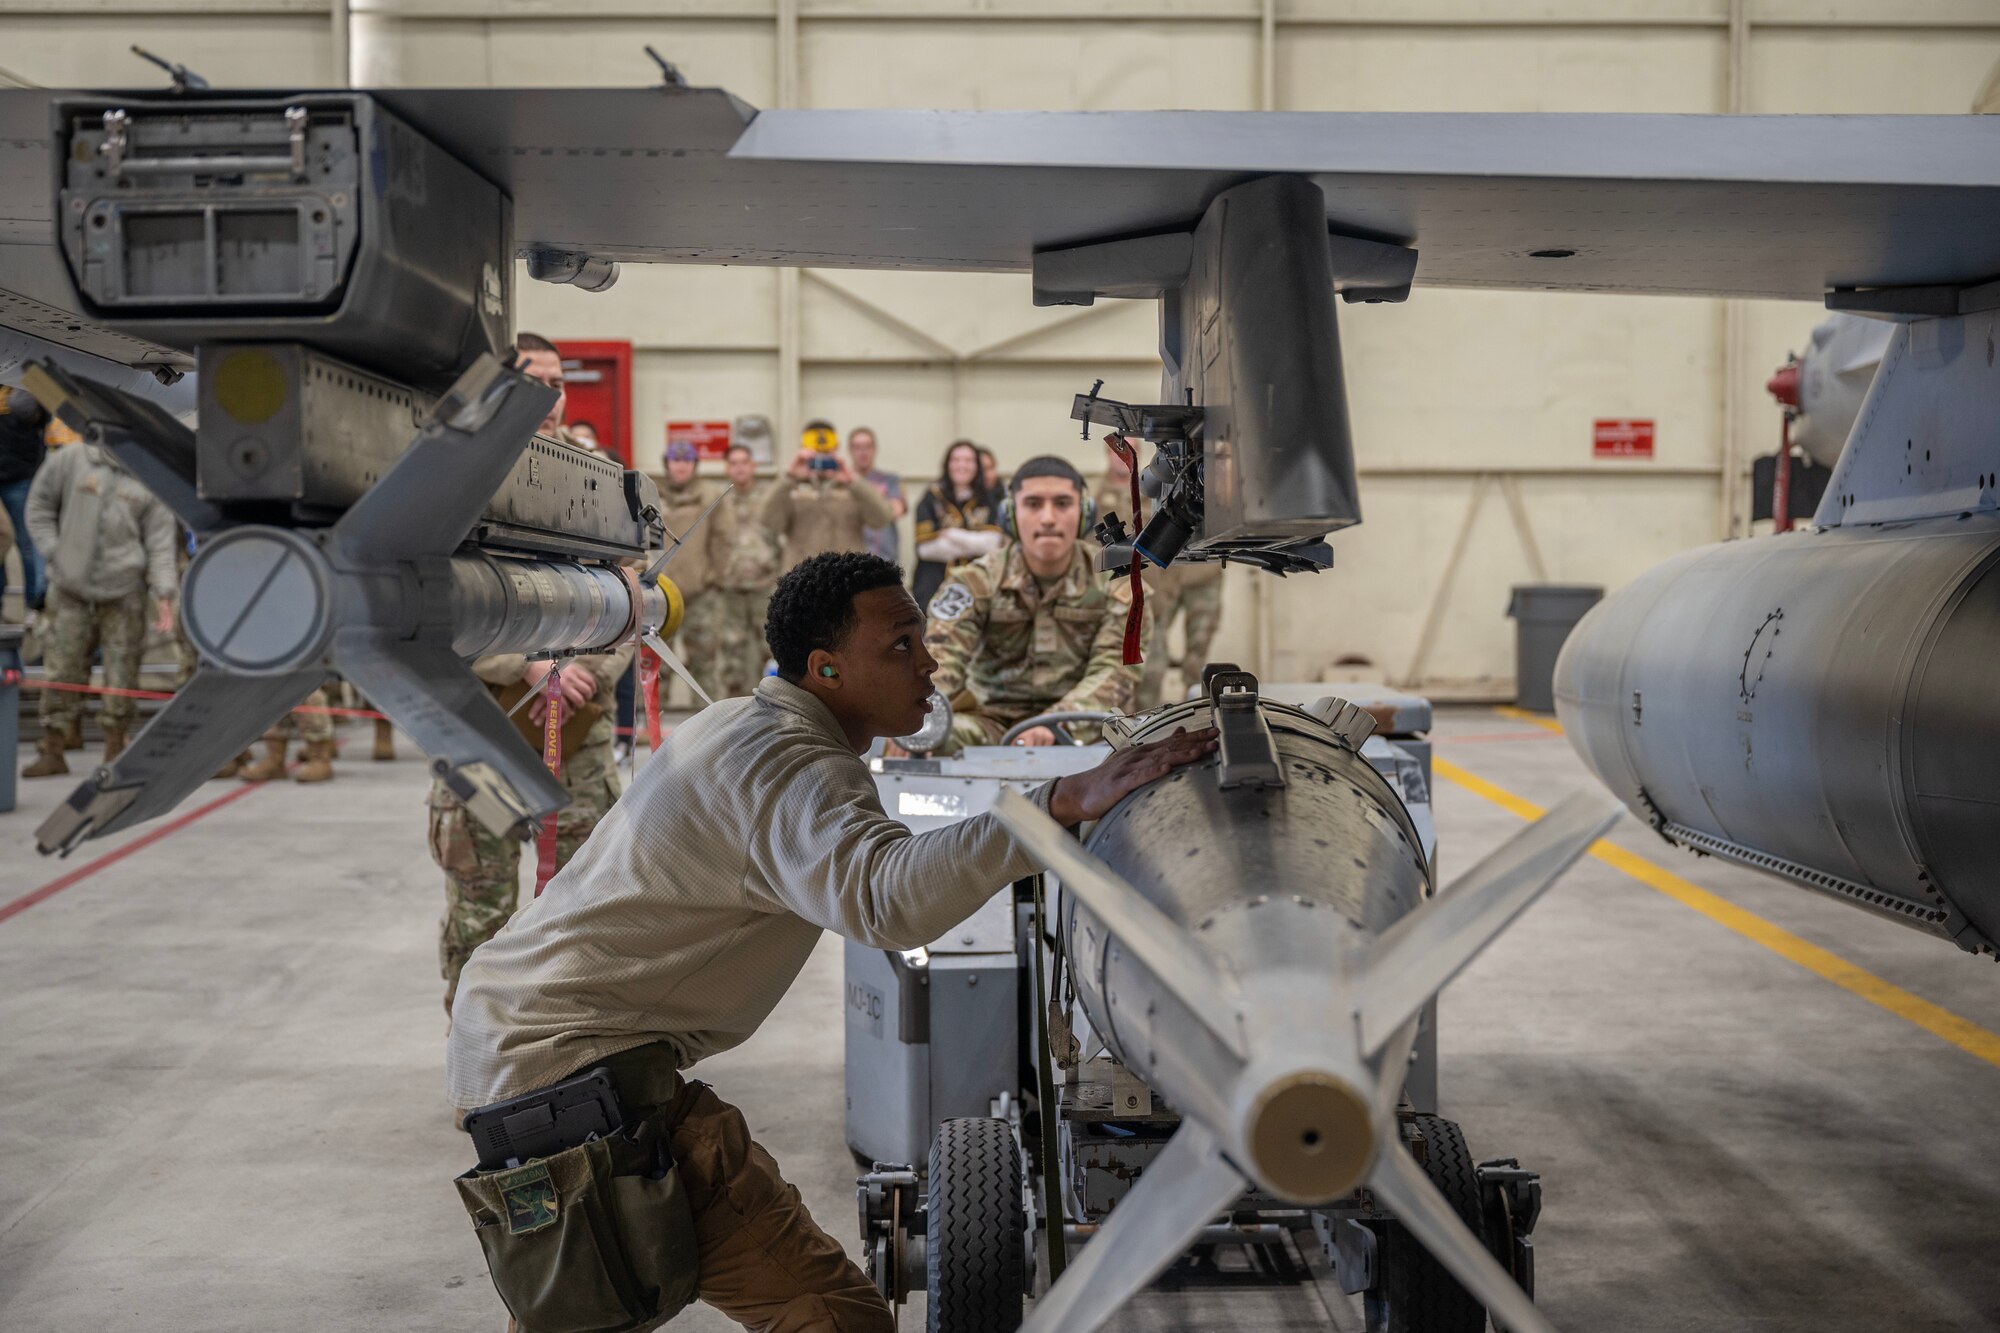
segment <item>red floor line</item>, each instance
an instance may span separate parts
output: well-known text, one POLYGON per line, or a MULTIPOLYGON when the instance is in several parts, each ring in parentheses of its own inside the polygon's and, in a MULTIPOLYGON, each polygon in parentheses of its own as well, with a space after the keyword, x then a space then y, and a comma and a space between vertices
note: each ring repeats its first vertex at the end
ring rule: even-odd
POLYGON ((211 813, 257 790, 263 783, 247 784, 152 829, 117 848, 0 907, 0 923, 14 916, 127 857, 194 823, 211 813))

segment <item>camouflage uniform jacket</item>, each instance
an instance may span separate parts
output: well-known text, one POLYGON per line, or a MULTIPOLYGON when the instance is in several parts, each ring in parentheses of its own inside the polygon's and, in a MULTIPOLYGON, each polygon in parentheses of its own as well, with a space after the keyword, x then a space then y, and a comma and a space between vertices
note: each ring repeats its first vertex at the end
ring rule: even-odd
POLYGON ((801 480, 781 476, 769 491, 761 512, 764 523, 784 539, 784 563, 788 569, 815 555, 831 552, 864 552, 868 549, 865 528, 891 526, 896 521, 892 507, 870 483, 860 480, 844 485, 822 475, 801 480))
MULTIPOLYGON (((692 599, 718 583, 720 572, 730 557, 733 541, 730 529, 734 519, 728 504, 720 506, 676 552, 665 572, 681 590, 684 598, 692 599)), ((675 487, 658 478, 663 520, 671 533, 686 535, 717 496, 716 485, 696 477, 683 487, 675 487)))
POLYGON ((1099 575, 1092 569, 1093 547, 1079 542, 1069 569, 1046 595, 1015 544, 1011 544, 951 572, 932 601, 925 645, 940 664, 932 684, 949 699, 968 689, 983 707, 1129 711, 1136 703, 1140 668, 1122 664, 1125 622, 1131 599, 1127 582, 1099 575))
MULTIPOLYGON (((602 709, 577 746, 575 754, 581 756, 600 749, 608 756, 615 738, 616 720, 615 693, 618 679, 629 669, 634 649, 628 642, 607 653, 584 655, 567 660, 564 671, 585 669, 595 678, 597 687, 591 701, 602 709)), ((477 659, 473 664, 474 672, 497 697, 501 690, 524 679, 527 662, 523 654, 501 654, 477 659)), ((566 751, 564 757, 566 771, 573 755, 566 751)))
POLYGON ((733 591, 767 591, 774 586, 782 570, 782 551, 779 536, 761 521, 761 511, 773 483, 766 483, 747 490, 731 490, 717 514, 715 519, 728 518, 730 539, 727 554, 719 566, 716 581, 720 587, 733 591))
MULTIPOLYGON (((1156 588, 1181 590, 1221 583, 1224 569, 1219 561, 1178 561, 1164 569, 1148 564, 1144 566, 1144 580, 1149 591, 1156 588)), ((1145 497, 1141 496, 1141 511, 1136 521, 1133 517, 1129 481, 1114 481, 1108 476, 1100 479, 1093 491, 1096 517, 1100 520, 1107 512, 1116 512, 1134 533, 1141 529, 1149 509, 1145 497)))
POLYGON ((175 565, 176 529, 172 515, 145 485, 95 445, 79 444, 58 449, 36 475, 28 495, 25 516, 29 536, 48 563, 50 582, 71 596, 93 602, 114 601, 148 589, 156 597, 172 596, 179 582, 175 565), (94 532, 77 526, 94 510, 94 532))

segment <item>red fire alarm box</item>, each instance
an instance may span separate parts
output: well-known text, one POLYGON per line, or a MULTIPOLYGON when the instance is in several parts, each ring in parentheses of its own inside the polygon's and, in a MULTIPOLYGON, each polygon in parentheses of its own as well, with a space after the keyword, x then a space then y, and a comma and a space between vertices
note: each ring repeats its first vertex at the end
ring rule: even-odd
POLYGON ((557 338, 556 342, 562 353, 567 395, 566 422, 572 427, 585 422, 594 430, 600 447, 630 467, 632 456, 632 343, 571 341, 557 338))
POLYGON ((1649 419, 1599 419, 1594 422, 1592 456, 1598 459, 1650 459, 1654 458, 1655 422, 1649 419))

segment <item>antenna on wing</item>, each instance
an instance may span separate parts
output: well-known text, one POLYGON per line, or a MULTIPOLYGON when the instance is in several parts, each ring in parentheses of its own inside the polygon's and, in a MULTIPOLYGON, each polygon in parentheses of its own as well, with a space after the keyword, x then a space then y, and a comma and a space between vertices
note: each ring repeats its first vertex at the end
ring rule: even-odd
POLYGON ((184 65, 171 62, 134 44, 130 48, 132 53, 166 71, 173 81, 173 91, 179 94, 207 90, 210 86, 207 80, 184 65))
POLYGON ((648 44, 644 48, 646 54, 654 61, 661 71, 662 87, 683 88, 689 86, 685 76, 674 63, 662 56, 652 45, 648 44))

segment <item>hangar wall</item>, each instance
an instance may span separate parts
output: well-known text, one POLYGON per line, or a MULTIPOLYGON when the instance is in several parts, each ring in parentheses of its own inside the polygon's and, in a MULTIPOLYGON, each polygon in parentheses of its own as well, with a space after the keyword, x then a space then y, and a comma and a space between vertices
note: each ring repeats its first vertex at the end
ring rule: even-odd
MULTIPOLYGON (((722 84, 757 106, 1022 108, 1954 113, 1964 111, 2000 52, 2000 6, 1989 0, 1100 0, 740 0, 579 5, 539 0, 0 0, 0 71, 44 85, 156 82, 124 49, 135 40, 222 83, 334 82, 344 64, 357 85, 642 85, 657 79, 642 46, 652 43, 698 84, 722 84)), ((1745 529, 1748 458, 1773 448, 1779 424, 1761 384, 1820 316, 1806 304, 1419 290, 1407 305, 1342 309, 1366 524, 1337 537, 1333 572, 1281 582, 1234 571, 1218 651, 1281 678, 1313 678, 1340 654, 1362 654, 1389 677, 1443 694, 1505 693, 1512 673, 1512 629, 1501 616, 1509 584, 1538 577, 1619 585, 1671 552, 1745 529), (1591 422, 1608 416, 1655 419, 1658 457, 1649 462, 1591 461, 1591 422)), ((960 434, 991 444, 1007 465, 1051 448, 1097 466, 1065 417, 1070 394, 1101 376, 1113 396, 1150 400, 1157 386, 1151 307, 1114 301, 1083 311, 1035 311, 1023 276, 634 268, 604 297, 522 282, 521 322, 556 337, 631 339, 641 461, 657 462, 664 419, 771 412, 785 440, 808 415, 879 430, 886 467, 920 479, 960 434)))

